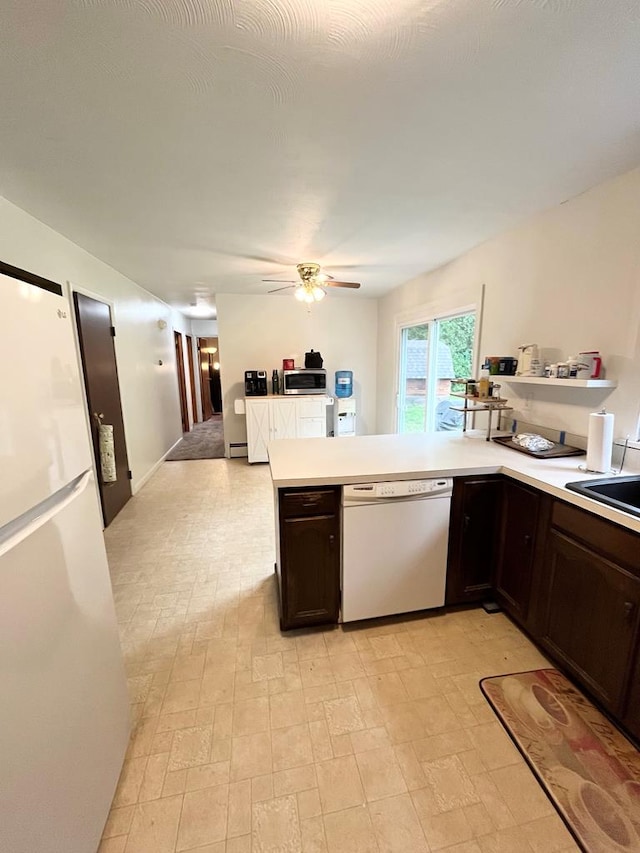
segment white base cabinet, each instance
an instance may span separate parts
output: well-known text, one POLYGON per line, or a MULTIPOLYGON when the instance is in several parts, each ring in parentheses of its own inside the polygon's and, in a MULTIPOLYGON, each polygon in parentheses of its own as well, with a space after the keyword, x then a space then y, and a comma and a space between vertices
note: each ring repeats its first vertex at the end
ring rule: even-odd
POLYGON ((268 461, 267 446, 270 440, 297 438, 326 437, 326 407, 332 403, 332 398, 323 396, 313 397, 302 396, 297 398, 281 396, 279 397, 257 397, 245 398, 248 456, 249 463, 268 461))

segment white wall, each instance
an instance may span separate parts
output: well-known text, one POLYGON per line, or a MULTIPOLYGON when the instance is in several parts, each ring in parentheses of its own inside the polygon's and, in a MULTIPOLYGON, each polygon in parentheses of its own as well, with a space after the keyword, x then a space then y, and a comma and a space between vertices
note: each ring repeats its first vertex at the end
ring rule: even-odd
POLYGON ((229 443, 246 442, 246 425, 244 416, 234 415, 233 400, 244 396, 244 371, 248 369, 264 369, 268 373, 269 391, 272 369, 281 369, 283 357, 293 357, 297 366, 304 366, 304 354, 312 348, 321 352, 328 375, 329 394, 333 394, 334 372, 339 369, 352 369, 354 374, 354 393, 358 407, 358 434, 375 433, 377 318, 377 300, 329 294, 322 302, 312 305, 310 311, 291 296, 251 296, 231 294, 216 294, 218 316, 225 441, 228 453, 229 443))
POLYGON ((0 258, 4 261, 62 284, 68 281, 75 287, 113 304, 113 318, 116 329, 115 345, 129 463, 133 474, 132 489, 137 490, 181 435, 181 428, 173 335, 173 328, 183 332, 190 332, 189 321, 164 303, 63 236, 0 197, 0 258), (160 319, 168 323, 164 331, 157 328, 160 319))
POLYGON ((586 436, 588 413, 605 404, 616 416, 616 436, 636 435, 640 394, 640 168, 541 214, 472 250, 446 266, 408 282, 379 301, 378 400, 378 431, 394 432, 396 316, 427 302, 456 303, 452 294, 485 284, 484 318, 480 342, 480 355, 515 355, 518 345, 538 343, 549 360, 556 361, 583 350, 601 350, 608 378, 618 379, 619 387, 609 396, 601 391, 579 392, 560 387, 507 386, 503 389, 515 408, 514 417, 586 436))

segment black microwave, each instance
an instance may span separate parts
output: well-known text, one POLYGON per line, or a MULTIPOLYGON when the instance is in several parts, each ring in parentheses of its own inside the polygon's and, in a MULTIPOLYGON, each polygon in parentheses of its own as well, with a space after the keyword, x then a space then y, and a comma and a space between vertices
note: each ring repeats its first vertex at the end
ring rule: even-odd
POLYGON ((300 395, 311 394, 326 394, 327 385, 326 370, 322 369, 294 369, 294 370, 283 370, 283 388, 284 394, 296 394, 300 395))

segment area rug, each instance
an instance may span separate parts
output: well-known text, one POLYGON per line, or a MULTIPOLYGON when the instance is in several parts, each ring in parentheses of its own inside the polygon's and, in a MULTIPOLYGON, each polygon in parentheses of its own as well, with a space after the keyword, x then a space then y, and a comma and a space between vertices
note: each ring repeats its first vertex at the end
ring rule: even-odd
POLYGON ((485 678, 480 683, 482 691, 583 851, 590 853, 640 853, 640 752, 556 669, 544 669, 504 676, 485 678))
POLYGON ((209 420, 195 425, 189 433, 185 433, 183 438, 166 458, 167 461, 199 460, 203 459, 224 458, 224 443, 222 415, 213 415, 209 420))

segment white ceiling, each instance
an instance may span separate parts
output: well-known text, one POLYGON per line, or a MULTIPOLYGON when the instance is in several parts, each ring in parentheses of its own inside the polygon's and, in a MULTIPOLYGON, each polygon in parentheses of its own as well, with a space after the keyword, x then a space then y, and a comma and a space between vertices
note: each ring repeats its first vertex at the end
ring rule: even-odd
POLYGON ((362 281, 362 296, 377 296, 418 273, 437 266, 533 212, 548 207, 640 162, 640 2, 634 0, 29 0, 0 0, 0 193, 179 308, 215 292, 265 293, 264 277, 281 278, 297 260, 318 260, 337 277, 362 281))

